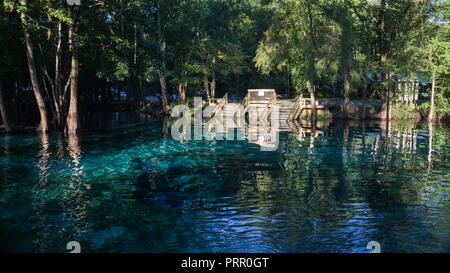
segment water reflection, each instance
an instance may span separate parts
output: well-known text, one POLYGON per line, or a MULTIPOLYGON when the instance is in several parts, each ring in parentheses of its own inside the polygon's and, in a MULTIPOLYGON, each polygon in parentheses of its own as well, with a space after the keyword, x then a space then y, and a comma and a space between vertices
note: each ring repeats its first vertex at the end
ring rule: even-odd
POLYGON ((15 234, 10 238, 0 237, 0 241, 7 251, 43 251, 66 252, 65 245, 70 240, 81 241, 83 252, 223 252, 365 252, 367 241, 376 240, 381 243, 383 252, 404 252, 415 251, 448 252, 449 188, 448 164, 449 131, 446 127, 428 128, 423 124, 403 125, 377 123, 333 122, 329 124, 292 123, 292 130, 279 132, 279 146, 276 151, 266 152, 250 141, 204 140, 177 142, 162 133, 171 125, 160 120, 134 126, 120 127, 79 136, 50 135, 35 137, 14 137, 5 142, 1 155, 0 230, 15 234), (22 169, 10 167, 20 165, 30 167, 29 175, 22 169))
POLYGON ((70 176, 65 193, 65 200, 61 205, 63 213, 63 218, 65 222, 70 223, 65 227, 72 231, 73 240, 80 241, 84 240, 84 235, 87 231, 89 223, 87 219, 88 215, 89 197, 90 184, 83 180, 84 170, 84 166, 81 161, 83 154, 81 149, 79 136, 69 134, 67 137, 67 150, 70 160, 70 176))
POLYGON ((32 229, 36 231, 32 239, 33 247, 33 252, 43 252, 50 247, 51 242, 51 233, 50 226, 48 224, 48 215, 45 214, 46 201, 44 197, 47 191, 46 187, 48 184, 49 171, 51 167, 50 164, 51 153, 50 148, 49 138, 48 134, 39 134, 40 144, 40 148, 38 153, 37 166, 39 175, 38 180, 33 186, 32 195, 33 200, 32 203, 33 213, 30 220, 34 223, 32 229))
MULTIPOLYGON (((432 150, 433 132, 433 126, 432 122, 428 122, 428 158, 427 156, 428 162, 428 170, 430 171, 432 167, 432 154, 433 148, 432 150)), ((414 146, 415 148, 415 145, 414 146)))
POLYGON ((91 186, 84 181, 83 173, 82 152, 79 142, 79 137, 75 136, 66 136, 67 143, 64 146, 61 135, 55 136, 53 142, 48 134, 39 134, 40 143, 36 163, 38 178, 34 183, 28 197, 32 198, 31 213, 28 221, 22 219, 22 224, 29 223, 30 227, 28 236, 31 236, 32 248, 32 252, 45 252, 51 249, 58 252, 65 251, 65 243, 71 240, 79 240, 83 239, 83 234, 86 233, 88 225, 87 216, 87 207, 89 203, 87 196, 87 191, 91 186))
POLYGON ((49 160, 51 156, 50 149, 49 138, 48 134, 40 134, 41 146, 41 148, 39 152, 38 167, 40 171, 39 172, 40 177, 39 178, 40 183, 45 184, 47 175, 48 175, 48 172, 47 172, 50 167, 49 162, 49 160))
POLYGON ((80 146, 79 143, 79 137, 76 135, 71 134, 67 136, 67 151, 70 157, 72 162, 73 174, 74 176, 78 176, 80 175, 82 170, 82 166, 80 166, 81 152, 80 146))

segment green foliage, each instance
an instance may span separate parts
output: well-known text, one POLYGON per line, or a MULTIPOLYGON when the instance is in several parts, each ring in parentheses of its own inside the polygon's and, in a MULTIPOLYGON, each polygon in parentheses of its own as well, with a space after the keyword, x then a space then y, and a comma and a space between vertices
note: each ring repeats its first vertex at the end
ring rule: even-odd
POLYGON ((352 73, 358 78, 357 74, 353 73, 353 57, 356 45, 352 19, 347 6, 341 1, 337 3, 330 1, 287 1, 280 4, 274 17, 274 23, 265 33, 265 37, 261 40, 254 59, 257 67, 261 73, 268 74, 276 70, 280 71, 287 66, 297 93, 305 89, 311 84, 320 85, 339 81, 342 70, 352 73))
POLYGON ((393 106, 392 112, 392 116, 397 120, 415 120, 417 112, 415 111, 414 107, 404 104, 397 104, 393 106))
MULTIPOLYGON (((445 93, 440 91, 435 93, 435 97, 434 112, 436 118, 439 119, 446 119, 450 118, 450 94, 448 91, 445 93)), ((428 116, 430 109, 430 103, 431 102, 427 101, 420 104, 417 108, 418 110, 424 118, 428 116)), ((438 89, 441 90, 443 89, 438 89)))
MULTIPOLYGON (((82 6, 75 10, 64 1, 30 0, 25 8, 17 0, 4 0, 2 4, 0 28, 1 53, 0 72, 5 82, 20 75, 26 75, 26 53, 23 43, 23 27, 28 28, 35 49, 39 80, 49 86, 54 85, 56 48, 59 40, 57 26, 62 23, 62 40, 61 80, 64 86, 69 76, 70 56, 68 37, 68 25, 76 24, 76 46, 79 52, 80 72, 80 96, 87 97, 102 92, 109 86, 124 90, 136 100, 159 88, 158 71, 167 77, 169 93, 174 93, 181 85, 189 96, 204 88, 204 81, 217 83, 218 94, 226 92, 243 95, 247 88, 276 88, 279 93, 283 87, 287 90, 293 87, 298 94, 313 86, 317 96, 342 97, 344 86, 348 87, 346 94, 355 97, 369 83, 370 93, 382 94, 392 83, 384 79, 376 82, 374 76, 391 74, 404 80, 425 79, 429 84, 434 76, 436 80, 435 110, 438 117, 447 117, 450 80, 450 50, 449 1, 403 1, 385 0, 370 4, 365 0, 295 0, 273 1, 245 0, 164 0, 82 1, 82 6), (28 24, 24 27, 17 23, 20 11, 26 11, 28 24), (70 18, 69 11, 73 11, 76 16, 70 18)), ((428 102, 418 106, 423 113, 428 111, 428 102)), ((11 86, 6 86, 7 97, 11 97, 11 86)), ((28 86, 27 79, 20 79, 21 85, 28 86)), ((399 109, 401 116, 405 109, 399 109)))

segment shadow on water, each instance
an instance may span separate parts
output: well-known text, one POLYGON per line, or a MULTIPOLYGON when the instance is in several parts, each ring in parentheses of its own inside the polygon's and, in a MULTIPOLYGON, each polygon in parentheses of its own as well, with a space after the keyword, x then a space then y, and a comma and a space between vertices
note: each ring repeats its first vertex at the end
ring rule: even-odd
POLYGON ((279 132, 279 147, 274 151, 262 151, 260 146, 247 140, 195 140, 175 141, 170 134, 171 121, 165 120, 144 120, 133 115, 98 122, 99 128, 77 136, 45 135, 0 136, 0 218, 0 239, 2 251, 39 252, 66 252, 65 246, 68 241, 80 241, 83 252, 359 252, 366 252, 365 247, 370 240, 380 241, 383 252, 449 252, 449 176, 448 171, 449 129, 445 127, 430 128, 425 124, 386 124, 374 122, 338 122, 310 124, 292 124, 291 130, 279 132))

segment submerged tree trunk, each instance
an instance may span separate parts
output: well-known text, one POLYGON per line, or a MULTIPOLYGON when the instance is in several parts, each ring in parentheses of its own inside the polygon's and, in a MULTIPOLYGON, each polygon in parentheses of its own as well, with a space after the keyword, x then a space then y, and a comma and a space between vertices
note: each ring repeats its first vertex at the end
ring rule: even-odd
MULTIPOLYGON (((70 101, 68 114, 66 122, 66 132, 69 134, 76 134, 79 129, 79 123, 78 100, 78 54, 77 49, 75 43, 76 36, 75 31, 75 23, 72 16, 71 17, 73 21, 70 23, 69 30, 69 38, 70 48, 72 55, 71 59, 70 88, 70 101)), ((70 16, 72 13, 70 11, 70 16)))
MULTIPOLYGON (((21 22, 24 28, 24 33, 27 52, 28 65, 30 76, 31 81, 34 93, 38 107, 40 115, 40 122, 38 130, 44 133, 48 131, 48 127, 47 110, 38 79, 32 42, 31 43, 30 35, 27 29, 28 22, 27 21, 27 16, 23 10, 20 13, 21 22)), ((20 4, 25 7, 27 6, 27 0, 20 0, 20 4)))
POLYGON ((429 133, 428 142, 428 158, 427 156, 428 162, 428 170, 430 171, 432 167, 432 156, 433 148, 432 150, 433 134, 433 126, 432 122, 428 122, 428 135, 429 133))
POLYGON ((10 132, 11 132, 11 127, 9 126, 9 122, 8 117, 6 111, 5 103, 4 103, 2 90, 1 81, 0 84, 0 109, 2 120, 3 120, 4 128, 7 133, 10 132))

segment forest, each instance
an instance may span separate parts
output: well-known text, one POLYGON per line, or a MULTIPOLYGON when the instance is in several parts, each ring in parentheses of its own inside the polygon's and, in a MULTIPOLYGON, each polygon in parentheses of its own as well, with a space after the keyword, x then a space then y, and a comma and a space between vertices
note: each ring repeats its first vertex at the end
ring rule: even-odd
POLYGON ((85 0, 77 1, 55 0, 3 0, 0 12, 0 105, 2 125, 5 132, 31 127, 43 132, 58 130, 74 135, 83 129, 84 121, 99 112, 108 110, 114 102, 123 101, 128 103, 133 111, 142 111, 148 98, 157 98, 161 115, 169 115, 172 105, 187 103, 195 96, 202 96, 206 99, 220 97, 226 93, 235 98, 243 98, 248 88, 274 88, 283 98, 294 98, 299 94, 310 97, 313 104, 317 98, 342 98, 345 117, 350 118, 349 111, 350 101, 357 100, 363 103, 359 119, 375 118, 381 120, 392 119, 393 111, 407 115, 417 112, 430 121, 448 119, 450 111, 450 29, 449 24, 450 2, 439 0, 234 0, 85 0), (408 95, 416 89, 402 88, 412 82, 418 82, 422 91, 414 102, 397 99, 408 95), (369 100, 380 101, 379 112, 375 115, 366 114, 366 105, 369 100))

